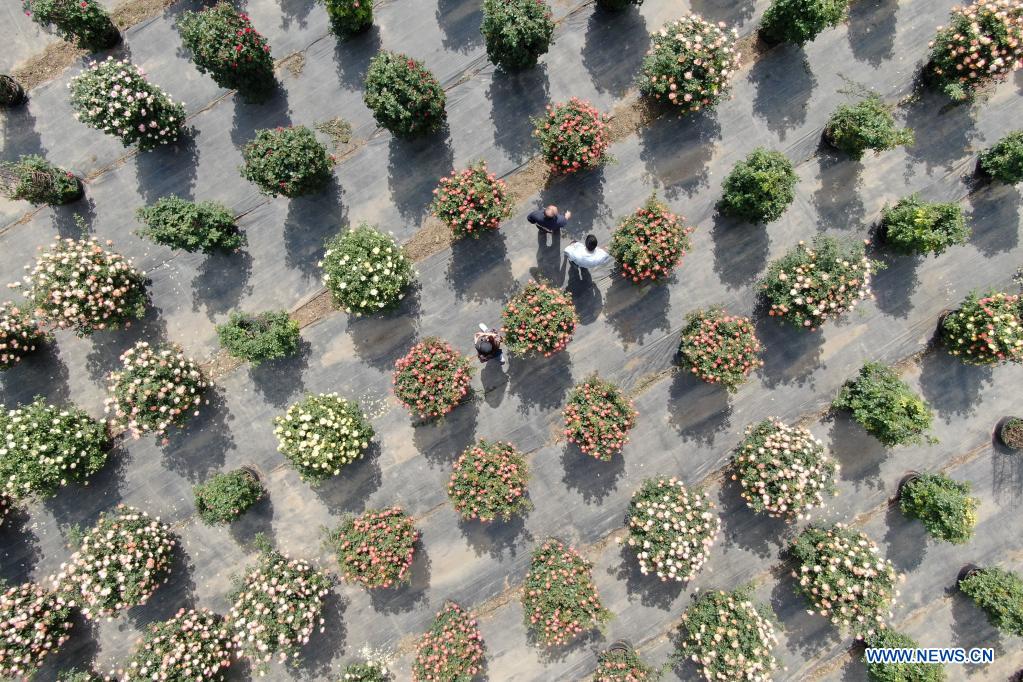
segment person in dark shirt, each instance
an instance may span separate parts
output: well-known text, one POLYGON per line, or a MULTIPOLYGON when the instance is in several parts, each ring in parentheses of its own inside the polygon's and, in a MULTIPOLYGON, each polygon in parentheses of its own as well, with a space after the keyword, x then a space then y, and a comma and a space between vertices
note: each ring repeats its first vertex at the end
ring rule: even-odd
POLYGON ((543 209, 538 209, 532 212, 527 216, 527 220, 536 226, 538 230, 548 233, 553 233, 560 230, 566 226, 568 221, 571 217, 571 211, 566 211, 563 215, 559 213, 557 205, 550 205, 543 209))

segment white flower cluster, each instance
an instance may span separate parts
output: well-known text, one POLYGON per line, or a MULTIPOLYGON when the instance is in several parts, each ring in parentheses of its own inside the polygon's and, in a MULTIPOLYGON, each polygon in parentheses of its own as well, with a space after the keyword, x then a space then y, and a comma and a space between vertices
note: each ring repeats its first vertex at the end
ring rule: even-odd
POLYGON ((773 679, 772 672, 778 665, 772 652, 778 641, 774 626, 750 599, 748 589, 732 592, 714 592, 705 594, 682 616, 683 648, 692 661, 703 667, 704 678, 710 682, 741 680, 748 682, 768 682, 773 679))
POLYGON ((402 248, 389 236, 367 224, 362 224, 356 228, 345 232, 329 242, 320 266, 323 270, 322 282, 332 293, 337 306, 348 313, 357 315, 375 313, 398 304, 404 298, 406 289, 414 279, 412 264, 402 248))
POLYGON ((7 370, 21 361, 22 357, 36 350, 36 344, 41 342, 45 338, 37 320, 12 302, 8 301, 0 304, 0 371, 7 370))
POLYGON ((41 663, 43 658, 57 649, 66 641, 71 627, 70 610, 60 596, 32 583, 26 583, 10 588, 0 594, 0 678, 29 678, 41 663))
POLYGON ((145 682, 153 680, 212 682, 221 681, 232 660, 230 654, 233 644, 226 626, 220 616, 208 610, 187 610, 181 609, 171 619, 151 625, 138 645, 126 669, 120 672, 117 678, 119 682, 145 682))
POLYGON ((663 98, 690 113, 717 104, 728 90, 729 81, 739 68, 740 58, 735 46, 738 36, 736 28, 727 29, 725 22, 711 23, 694 14, 665 24, 660 30, 651 34, 652 44, 643 63, 643 77, 640 83, 641 90, 659 100, 663 98))
POLYGON ((309 395, 304 401, 291 405, 285 415, 276 418, 274 433, 279 441, 279 449, 292 463, 303 477, 316 480, 339 474, 344 466, 357 459, 361 458, 374 433, 357 403, 340 398, 337 393, 309 395))

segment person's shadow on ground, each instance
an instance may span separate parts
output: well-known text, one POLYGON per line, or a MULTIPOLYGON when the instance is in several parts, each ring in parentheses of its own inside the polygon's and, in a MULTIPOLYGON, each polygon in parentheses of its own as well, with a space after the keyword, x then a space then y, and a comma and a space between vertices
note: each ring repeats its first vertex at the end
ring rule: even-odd
POLYGON ((564 280, 566 266, 562 259, 560 230, 549 233, 537 228, 537 266, 529 270, 534 279, 541 280, 560 288, 564 280))

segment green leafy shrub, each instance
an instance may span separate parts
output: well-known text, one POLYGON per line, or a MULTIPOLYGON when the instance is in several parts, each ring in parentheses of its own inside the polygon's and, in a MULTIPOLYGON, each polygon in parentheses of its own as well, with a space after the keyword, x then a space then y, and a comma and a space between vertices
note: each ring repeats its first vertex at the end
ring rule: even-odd
POLYGON ((290 317, 286 311, 265 311, 256 315, 239 312, 233 312, 226 323, 216 327, 220 344, 231 356, 250 362, 255 367, 265 361, 274 360, 295 354, 299 349, 300 332, 298 323, 290 317))
POLYGON ((118 44, 121 40, 120 34, 103 5, 97 0, 23 0, 24 11, 37 23, 44 26, 52 25, 64 39, 87 51, 94 52, 108 49, 118 44))
POLYGON ((478 519, 483 522, 493 521, 500 516, 505 522, 517 514, 523 514, 533 507, 525 495, 530 471, 522 454, 510 443, 481 441, 467 448, 455 463, 448 487, 448 495, 455 509, 463 519, 478 519))
POLYGON ((762 35, 770 42, 789 42, 801 46, 815 38, 819 34, 828 28, 837 26, 844 18, 850 0, 774 0, 763 16, 760 28, 762 35))
POLYGON ((194 203, 175 196, 161 198, 151 206, 139 208, 136 215, 145 226, 136 233, 141 236, 168 247, 193 252, 211 253, 218 250, 231 251, 239 248, 246 243, 245 236, 239 230, 233 214, 225 205, 212 201, 194 203))
POLYGON ((0 302, 0 372, 6 371, 19 363, 23 358, 36 350, 37 346, 47 340, 47 335, 40 325, 39 321, 28 311, 10 301, 0 302))
POLYGON ((1023 180, 1023 129, 1009 133, 991 147, 981 152, 978 164, 981 172, 1005 184, 1016 184, 1023 180))
POLYGON ((724 192, 717 208, 724 213, 755 223, 769 223, 779 218, 794 198, 794 188, 798 179, 790 160, 782 153, 757 147, 742 161, 738 162, 724 181, 724 192))
POLYGON ((372 0, 322 0, 324 4, 331 23, 331 28, 335 35, 343 38, 360 33, 367 30, 372 26, 373 12, 373 5, 372 0))
POLYGON ((377 661, 365 661, 367 662, 353 663, 346 666, 338 682, 392 682, 393 678, 389 670, 383 662, 377 661))
POLYGON ((922 522, 929 534, 938 539, 955 544, 963 544, 971 539, 977 520, 976 510, 980 501, 969 495, 970 487, 968 483, 958 482, 942 474, 922 474, 911 479, 901 488, 899 496, 900 508, 903 513, 922 522))
POLYGON ((568 643, 587 630, 599 627, 611 618, 611 614, 601 603, 592 579, 592 565, 575 550, 552 538, 546 540, 533 551, 522 594, 522 601, 525 625, 531 636, 545 646, 558 646, 568 643))
POLYGON ((854 104, 839 105, 824 128, 824 138, 828 143, 856 160, 861 160, 867 150, 873 150, 875 154, 903 145, 912 145, 914 141, 913 131, 907 128, 897 128, 890 108, 876 95, 871 95, 854 104))
POLYGON ((140 150, 152 149, 158 146, 175 142, 181 133, 185 120, 184 105, 175 102, 159 87, 149 83, 142 68, 123 60, 114 61, 111 56, 104 61, 91 63, 88 69, 73 78, 69 84, 72 107, 78 120, 104 133, 118 137, 125 147, 137 142, 140 150))
POLYGON ((669 278, 690 247, 689 235, 694 229, 683 225, 685 219, 670 212, 667 206, 657 200, 656 194, 652 194, 644 205, 621 221, 613 234, 609 249, 610 254, 617 262, 623 276, 635 283, 650 281, 657 282, 669 278))
POLYGON ((488 57, 494 65, 510 71, 522 70, 535 66, 540 56, 547 53, 551 45, 555 26, 550 9, 544 0, 483 0, 483 22, 480 30, 484 38, 488 57))
POLYGON ((17 162, 0 161, 0 191, 10 200, 25 200, 34 205, 61 205, 75 201, 83 196, 83 189, 80 180, 72 173, 47 162, 43 157, 35 155, 22 155, 17 162))
POLYGON ((602 114, 588 102, 574 97, 567 102, 547 107, 545 115, 531 119, 534 126, 533 136, 539 140, 542 155, 553 173, 569 174, 598 166, 603 162, 610 140, 608 126, 609 117, 602 114))
POLYGON ((498 229, 501 221, 510 217, 513 212, 512 202, 508 195, 506 183, 490 173, 485 163, 481 161, 460 171, 453 170, 450 176, 441 178, 438 186, 434 191, 434 198, 431 207, 432 214, 450 227, 456 239, 467 236, 478 238, 485 232, 498 229))
POLYGON ((991 625, 1002 631, 1019 636, 1023 636, 1023 578, 1014 572, 995 567, 978 569, 971 575, 959 581, 959 586, 963 593, 974 601, 976 605, 984 611, 991 625))
POLYGON ((317 482, 339 474, 343 467, 362 457, 375 433, 357 402, 343 399, 334 393, 307 396, 301 401, 292 405, 283 416, 276 416, 274 433, 279 442, 278 448, 292 464, 304 480, 317 482))
POLYGON ((504 338, 509 350, 516 355, 542 354, 548 357, 564 349, 571 340, 578 323, 578 317, 570 293, 530 280, 522 291, 511 298, 502 312, 504 338))
POLYGON ((1003 422, 999 431, 999 436, 1003 444, 1010 449, 1018 451, 1023 449, 1023 419, 1016 417, 1010 417, 1003 422))
POLYGON ((610 11, 620 11, 625 9, 632 5, 641 6, 644 0, 597 0, 597 5, 602 9, 610 11))
POLYGON ((200 72, 209 74, 220 87, 237 90, 245 99, 255 102, 262 102, 269 98, 273 91, 275 83, 270 45, 264 37, 254 29, 248 16, 236 10, 228 3, 221 0, 214 5, 197 12, 188 11, 182 14, 178 21, 178 27, 184 46, 191 51, 193 61, 200 72))
POLYGON ((72 613, 68 604, 59 596, 34 583, 29 582, 0 591, 0 675, 5 679, 30 679, 39 667, 46 656, 60 648, 68 638, 72 625, 72 613))
POLYGON ((902 381, 894 370, 880 363, 868 362, 860 370, 857 377, 845 383, 832 405, 834 409, 850 409, 854 420, 886 446, 894 446, 909 443, 919 443, 922 439, 922 433, 932 426, 933 414, 926 402, 912 391, 908 385, 902 381))
POLYGON ((906 254, 939 254, 945 251, 947 247, 966 243, 972 232, 965 220, 961 206, 957 203, 933 203, 921 201, 915 194, 899 200, 892 208, 887 206, 882 210, 881 229, 885 242, 898 252, 906 254))
POLYGON ((378 123, 396 136, 408 138, 425 135, 438 131, 446 120, 445 106, 446 98, 444 90, 431 72, 420 61, 399 53, 383 51, 374 57, 369 66, 365 82, 364 101, 378 123))
POLYGON ((103 677, 90 670, 85 670, 71 669, 69 670, 64 670, 59 673, 57 678, 58 682, 106 682, 103 677))
POLYGON ((122 682, 144 682, 155 679, 166 680, 202 680, 206 682, 220 682, 224 680, 232 658, 233 641, 222 617, 208 610, 181 609, 169 620, 149 624, 137 645, 125 669, 117 678, 122 682))
POLYGON ((331 536, 331 541, 335 548, 344 579, 349 582, 356 582, 369 589, 386 588, 407 582, 411 579, 410 570, 415 554, 415 543, 419 540, 420 534, 411 518, 399 506, 385 509, 371 509, 358 516, 350 516, 344 520, 331 536))
POLYGON ((362 223, 356 228, 347 230, 329 240, 320 266, 322 270, 322 283, 331 291, 334 305, 350 314, 360 315, 384 311, 397 306, 415 280, 414 266, 405 251, 391 236, 380 231, 367 223, 362 223))
POLYGON ((687 324, 682 333, 679 348, 680 356, 693 374, 705 382, 722 384, 728 391, 734 391, 749 379, 749 373, 765 364, 759 357, 762 348, 751 320, 747 317, 727 315, 720 307, 703 310, 698 310, 687 315, 687 324))
POLYGON ((266 492, 255 475, 245 468, 218 474, 193 489, 195 507, 200 518, 209 525, 227 524, 240 516, 260 500, 266 492))
POLYGON ((428 337, 412 347, 406 355, 396 361, 392 384, 395 397, 410 410, 424 419, 432 419, 444 416, 462 402, 469 393, 473 370, 467 358, 447 343, 435 337, 428 337))
POLYGON ((683 113, 698 111, 702 108, 716 106, 728 93, 730 80, 739 67, 740 57, 736 49, 737 31, 706 21, 697 15, 690 15, 666 24, 651 36, 652 44, 643 60, 639 88, 642 93, 658 102, 678 106, 683 113))
POLYGON ((258 130, 255 138, 245 145, 242 153, 245 163, 241 170, 242 176, 257 185, 264 194, 275 197, 281 195, 291 198, 320 191, 330 183, 333 159, 311 130, 304 126, 290 126, 258 130))
MULTIPOLYGON (((875 682, 943 682, 945 678, 944 669, 940 664, 928 663, 870 663, 864 655, 864 659, 869 679, 875 682)), ((888 628, 876 632, 865 640, 867 648, 920 648, 920 644, 906 635, 888 628)))
POLYGON ((1020 295, 1011 295, 991 290, 981 297, 974 291, 961 303, 960 308, 950 313, 942 320, 940 330, 942 340, 951 354, 957 356, 963 363, 975 365, 994 365, 1006 362, 1023 363, 1023 306, 1020 295))
POLYGON ((592 678, 592 682, 651 682, 659 677, 658 671, 644 662, 633 648, 613 647, 598 654, 598 664, 592 678))
POLYGON ((637 413, 632 400, 616 385, 594 374, 585 381, 572 389, 563 412, 564 434, 569 441, 576 444, 581 451, 603 461, 608 461, 625 446, 629 439, 628 435, 635 424, 637 413))
POLYGON ((473 616, 453 602, 447 602, 437 615, 429 630, 423 634, 418 643, 411 677, 416 682, 444 681, 449 682, 473 682, 483 670, 485 651, 482 635, 473 616))
POLYGON ((0 74, 0 107, 13 107, 25 101, 26 97, 24 89, 19 82, 11 76, 6 74, 0 74))

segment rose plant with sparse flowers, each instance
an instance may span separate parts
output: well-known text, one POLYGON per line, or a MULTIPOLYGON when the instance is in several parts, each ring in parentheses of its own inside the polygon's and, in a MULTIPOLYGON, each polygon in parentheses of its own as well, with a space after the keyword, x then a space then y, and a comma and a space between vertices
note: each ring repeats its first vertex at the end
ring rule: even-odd
POLYGON ((528 511, 532 507, 525 494, 529 476, 528 467, 522 454, 510 443, 481 441, 468 447, 455 463, 452 476, 448 485, 448 494, 457 512, 465 519, 478 519, 484 522, 492 521, 498 517, 508 521, 514 515, 528 511))
POLYGON ((694 375, 707 383, 719 383, 730 391, 734 391, 749 379, 749 373, 765 364, 759 357, 762 349, 752 322, 748 317, 728 315, 720 307, 692 312, 687 317, 687 324, 682 333, 679 352, 685 363, 694 375))
POLYGON ((215 475, 193 489, 194 500, 196 511, 201 520, 209 525, 226 524, 236 519, 266 495, 266 491, 253 471, 243 468, 215 475))
POLYGON ((1018 636, 1023 636, 1023 576, 1013 571, 993 566, 972 571, 958 582, 959 589, 975 603, 977 607, 984 611, 990 624, 1001 631, 1018 636))
POLYGON ((304 126, 279 127, 272 129, 257 130, 256 137, 247 143, 242 151, 244 165, 239 169, 242 177, 257 185, 262 193, 272 197, 281 196, 292 198, 317 192, 325 188, 330 182, 334 159, 310 129, 304 126))
POLYGON ((868 362, 863 365, 857 376, 844 384, 832 405, 834 409, 850 410, 854 420, 887 447, 907 443, 918 443, 923 440, 922 435, 931 425, 933 414, 928 404, 906 384, 893 369, 880 363, 868 362))
POLYGON ((860 161, 867 150, 872 150, 876 154, 903 145, 912 145, 914 141, 914 130, 907 128, 897 128, 891 107, 873 93, 854 104, 843 104, 837 108, 829 119, 823 132, 824 139, 835 148, 845 153, 855 160, 860 161))
POLYGON ((234 214, 226 205, 213 201, 193 202, 172 195, 161 198, 151 205, 139 208, 136 212, 137 217, 145 226, 137 231, 138 235, 171 248, 192 252, 212 253, 216 251, 235 251, 246 243, 246 237, 238 228, 234 214))
POLYGON ((231 653, 234 645, 223 618, 219 615, 206 609, 180 609, 171 619, 150 624, 136 646, 124 670, 120 671, 117 679, 121 682, 146 682, 152 680, 197 680, 219 682, 225 679, 227 671, 231 663, 231 653))
POLYGON ((957 481, 941 473, 914 475, 900 487, 898 499, 901 511, 908 516, 920 520, 932 537, 955 544, 964 544, 972 538, 978 521, 977 510, 981 500, 970 495, 970 483, 957 481))
POLYGON ((102 3, 98 0, 23 0, 23 9, 34 21, 44 26, 51 25, 55 27, 62 38, 90 52, 105 50, 115 46, 121 41, 121 35, 102 3))
POLYGON ((113 413, 112 423, 130 430, 136 439, 149 432, 164 436, 171 425, 182 426, 191 415, 198 415, 203 396, 210 384, 196 362, 186 356, 176 344, 165 344, 154 348, 142 340, 121 355, 122 369, 110 374, 108 388, 110 395, 105 402, 107 411, 113 413))
POLYGON ((0 306, 0 372, 8 370, 18 364, 23 358, 36 350, 38 345, 44 343, 47 339, 47 335, 34 315, 23 306, 18 305, 10 301, 5 301, 0 306))
MULTIPOLYGON (((886 662, 875 659, 874 662, 868 661, 864 652, 863 659, 869 679, 873 682, 944 682, 946 678, 942 664, 937 663, 905 662, 886 662)), ((865 639, 866 648, 905 649, 918 649, 923 647, 912 638, 899 632, 887 628, 874 633, 865 639)))
POLYGON ((552 44, 555 25, 550 8, 544 0, 483 0, 483 18, 480 30, 484 40, 488 57, 493 64, 509 71, 516 71, 534 67, 541 56, 546 54, 552 44))
POLYGON ((72 172, 49 163, 44 157, 36 155, 21 155, 16 162, 6 161, 0 162, 0 193, 12 200, 25 200, 34 205, 60 205, 72 202, 83 196, 83 187, 81 182, 72 172))
POLYGON ((546 646, 558 646, 568 643, 587 630, 600 627, 612 617, 599 598, 592 577, 592 564, 581 556, 574 548, 567 547, 558 540, 550 537, 534 550, 522 594, 522 603, 526 628, 537 641, 546 646))
POLYGON ((574 97, 566 102, 547 107, 545 115, 533 119, 534 130, 533 134, 539 142, 542 155, 553 173, 568 174, 598 166, 604 161, 606 151, 610 144, 610 137, 608 127, 609 118, 586 101, 574 97))
POLYGON ((348 516, 332 534, 331 538, 345 581, 358 583, 369 589, 386 588, 411 580, 410 569, 415 555, 415 543, 419 540, 420 534, 411 518, 399 506, 384 509, 371 509, 358 516, 348 516))
POLYGON ((0 677, 24 679, 30 678, 40 666, 44 658, 58 649, 68 639, 71 626, 71 610, 62 597, 34 583, 28 582, 0 591, 0 677))
POLYGON ((396 361, 392 384, 395 397, 412 412, 424 420, 445 416, 468 396, 474 370, 465 356, 440 339, 429 337, 413 346, 406 355, 396 361))
POLYGON ((636 283, 651 281, 655 282, 662 281, 671 275, 690 247, 689 233, 694 229, 683 225, 684 218, 671 213, 666 205, 658 201, 655 193, 635 213, 621 220, 612 237, 609 251, 620 267, 622 276, 636 283))
POLYGON ((651 682, 658 677, 657 671, 642 660, 633 648, 626 648, 622 647, 609 649, 598 654, 598 665, 592 677, 592 682, 651 682))
POLYGON ((581 451, 603 461, 610 461, 615 453, 619 453, 629 439, 629 432, 635 424, 637 414, 633 401, 616 385, 595 375, 573 388, 563 412, 564 434, 569 441, 576 444, 581 451))
POLYGON ((554 287, 530 280, 520 293, 516 295, 507 303, 502 312, 504 338, 508 349, 516 355, 541 354, 547 357, 565 349, 572 337, 579 320, 570 294, 554 287))
POLYGON ((803 426, 790 426, 773 417, 747 426, 744 439, 735 450, 731 459, 732 480, 738 480, 742 488, 741 495, 754 512, 787 519, 809 518, 809 510, 823 506, 826 497, 838 493, 834 481, 839 465, 828 455, 822 442, 803 426))
POLYGON ((485 232, 498 229, 501 222, 512 215, 512 204, 507 192, 507 184, 490 173, 485 163, 481 161, 460 171, 452 170, 451 175, 440 179, 438 187, 433 191, 434 197, 431 207, 432 214, 449 226, 456 238, 469 237, 478 238, 485 232))
POLYGON ((885 243, 901 254, 940 254, 951 246, 966 243, 972 232, 964 217, 962 207, 956 202, 943 203, 922 201, 917 195, 901 198, 894 206, 882 208, 882 217, 879 230, 885 243))
POLYGON ((373 114, 377 123, 398 137, 411 138, 436 132, 442 127, 446 119, 445 105, 446 99, 445 91, 435 77, 422 62, 401 53, 382 51, 371 60, 366 76, 364 90, 364 102, 373 114))
POLYGON ((415 280, 413 265, 403 247, 398 244, 391 235, 383 233, 367 223, 361 223, 357 228, 347 230, 329 240, 320 266, 322 270, 322 282, 331 292, 335 305, 349 314, 359 315, 376 313, 396 307, 404 297, 415 280))
POLYGON ((483 670, 485 651, 483 639, 475 618, 454 602, 447 602, 437 615, 429 630, 418 641, 412 674, 414 682, 472 682, 483 670))
POLYGON ((369 0, 322 0, 324 4, 331 23, 331 29, 338 37, 347 37, 369 29, 372 25, 373 11, 373 2, 369 0))
POLYGON ((339 474, 344 467, 356 460, 361 458, 375 434, 374 430, 357 402, 342 399, 336 393, 309 395, 301 401, 290 406, 284 415, 276 417, 274 421, 274 433, 278 440, 278 448, 292 464, 304 480, 318 482, 339 474))
POLYGON ((69 605, 80 608, 86 618, 112 618, 125 610, 145 603, 160 584, 166 582, 171 566, 173 549, 176 544, 169 527, 157 518, 152 518, 146 513, 120 503, 113 513, 103 513, 94 527, 83 536, 79 548, 61 568, 54 578, 54 583, 69 605))
POLYGON ((338 682, 390 682, 394 679, 389 670, 383 662, 369 660, 365 662, 347 664, 338 682))
POLYGON ((941 337, 949 352, 966 364, 981 365, 994 365, 1006 362, 1023 363, 1023 306, 1020 295, 1006 294, 991 290, 982 296, 973 291, 963 302, 958 309, 948 314, 940 324, 941 337))
POLYGON ((640 488, 632 497, 627 518, 628 545, 635 550, 641 574, 646 575, 653 573, 662 581, 689 582, 706 561, 720 529, 720 521, 707 494, 700 490, 689 491, 681 481, 674 478, 658 477, 645 480, 640 488))
POLYGON ((1010 185, 1023 181, 1023 130, 1016 130, 999 139, 995 144, 981 152, 978 159, 978 172, 982 175, 1010 185))

